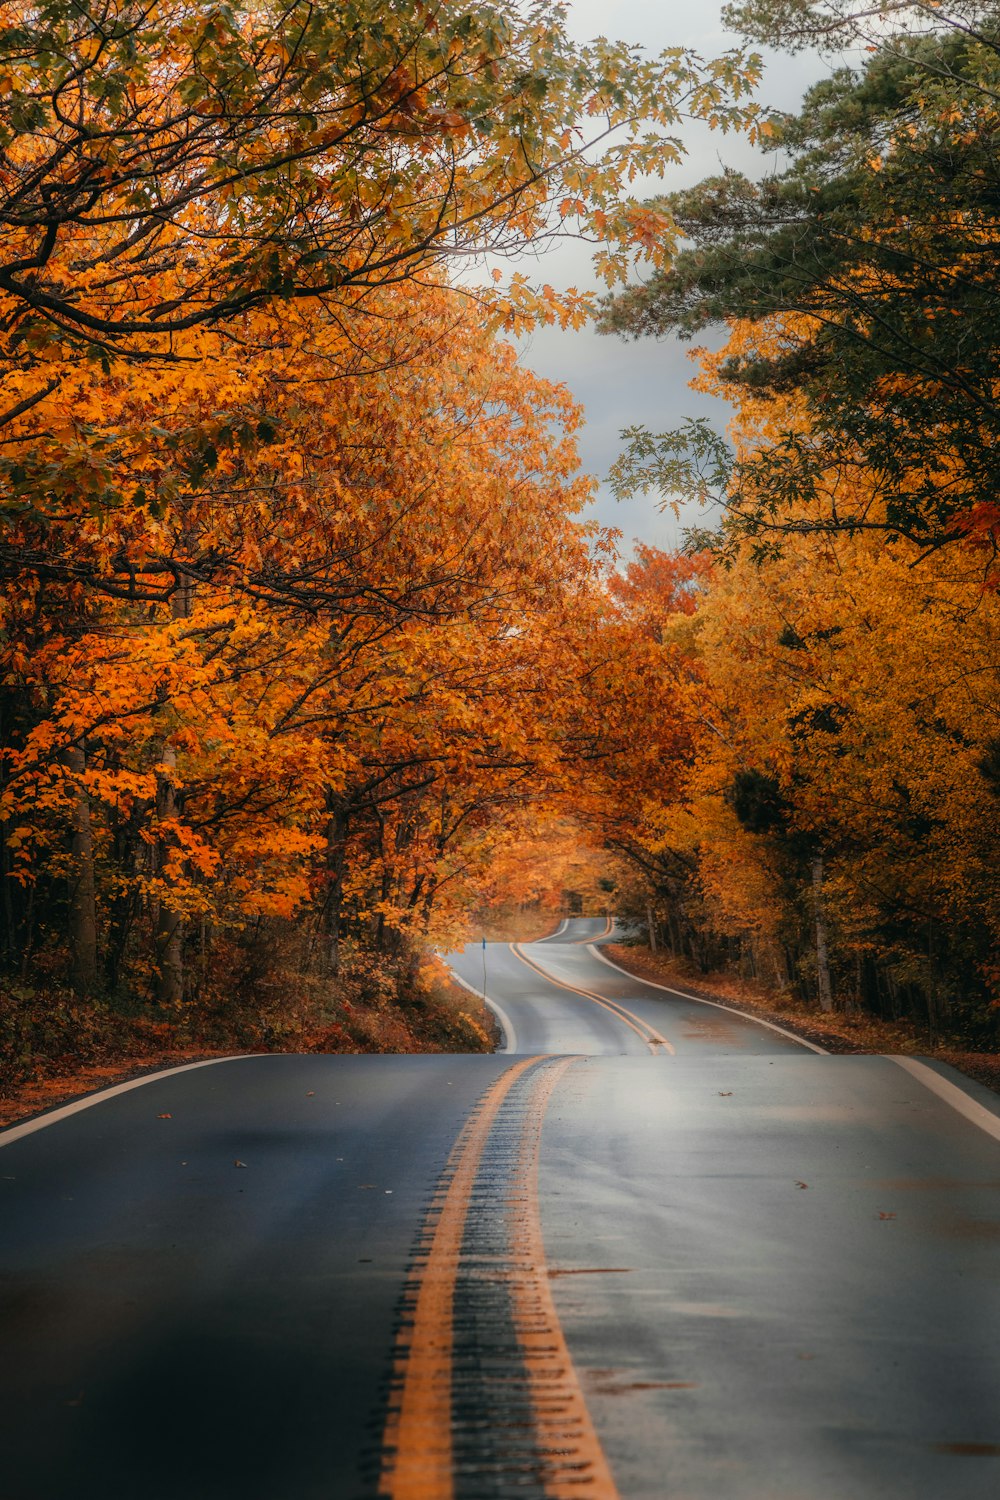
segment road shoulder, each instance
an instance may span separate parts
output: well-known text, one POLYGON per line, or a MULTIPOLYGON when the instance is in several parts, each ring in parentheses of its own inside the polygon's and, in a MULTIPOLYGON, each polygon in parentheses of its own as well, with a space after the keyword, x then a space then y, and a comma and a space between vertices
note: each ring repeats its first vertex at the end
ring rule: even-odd
POLYGON ((654 983, 679 989, 698 999, 707 1000, 752 1018, 766 1020, 833 1054, 903 1054, 935 1059, 952 1067, 977 1084, 1000 1096, 1000 1056, 995 1052, 965 1050, 958 1045, 941 1043, 916 1027, 879 1021, 876 1017, 842 1014, 823 1016, 798 1003, 774 1003, 777 997, 771 997, 729 974, 699 975, 694 983, 682 966, 664 955, 651 954, 647 948, 617 943, 601 944, 602 955, 625 972, 654 983))

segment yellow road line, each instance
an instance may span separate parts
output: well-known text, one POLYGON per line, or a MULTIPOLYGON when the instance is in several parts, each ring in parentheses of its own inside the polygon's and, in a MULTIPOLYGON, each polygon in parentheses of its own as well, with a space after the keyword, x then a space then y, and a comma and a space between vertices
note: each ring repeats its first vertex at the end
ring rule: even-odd
MULTIPOLYGON (((485 1094, 476 1113, 466 1124, 449 1159, 450 1181, 431 1211, 438 1214, 421 1269, 417 1273, 411 1321, 398 1337, 394 1376, 399 1393, 385 1426, 379 1495, 387 1500, 455 1500, 452 1424, 453 1306, 472 1194, 487 1141, 514 1083, 543 1058, 528 1056, 506 1070, 485 1094)), ((538 1157, 544 1113, 553 1088, 576 1057, 564 1057, 535 1075, 516 1149, 517 1195, 504 1205, 509 1217, 509 1262, 498 1270, 510 1289, 514 1325, 523 1360, 538 1451, 539 1479, 546 1500, 621 1500, 592 1422, 554 1306, 545 1259, 538 1199, 538 1157)), ((491 1265, 484 1274, 499 1274, 491 1265)))
POLYGON ((477 1113, 466 1123, 449 1160, 452 1177, 436 1208, 438 1217, 422 1268, 410 1326, 402 1330, 398 1341, 394 1375, 402 1387, 398 1403, 390 1412, 384 1435, 385 1455, 380 1493, 394 1500, 453 1500, 453 1478, 451 1436, 452 1306, 464 1229, 477 1168, 491 1128, 512 1084, 539 1059, 529 1056, 506 1070, 485 1094, 477 1113))
POLYGON ((524 1268, 511 1282, 513 1317, 523 1355, 531 1393, 534 1422, 541 1452, 548 1456, 542 1478, 546 1500, 618 1500, 618 1491, 590 1415, 555 1308, 545 1257, 540 1218, 538 1184, 539 1146, 546 1105, 556 1083, 577 1059, 569 1057, 542 1073, 532 1101, 533 1108, 521 1140, 520 1175, 524 1185, 524 1211, 512 1221, 512 1260, 524 1268))
POLYGON ((587 999, 609 1011, 640 1037, 653 1055, 663 1055, 658 1049, 675 1056, 677 1051, 672 1044, 651 1026, 619 1003, 590 991, 556 978, 541 966, 525 955, 517 943, 509 943, 509 947, 516 957, 550 983, 587 999))

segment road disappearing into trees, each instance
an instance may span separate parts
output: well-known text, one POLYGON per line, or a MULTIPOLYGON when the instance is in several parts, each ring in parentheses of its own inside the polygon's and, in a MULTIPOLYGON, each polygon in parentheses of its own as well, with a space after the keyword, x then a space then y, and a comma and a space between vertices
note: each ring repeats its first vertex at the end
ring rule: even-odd
MULTIPOLYGON (((1000 1110, 997 1099, 943 1066, 878 1057, 827 1057, 783 1032, 617 971, 591 947, 607 926, 579 919, 542 944, 486 946, 486 992, 502 1016, 508 1051, 494 1056, 259 1056, 179 1069, 0 1134, 3 1500, 84 1500, 113 1493, 144 1500, 468 1500, 509 1495, 637 1500, 937 1500, 944 1493, 985 1500, 1000 1488, 1000 1355, 996 1338, 1000 1110)), ((483 948, 473 944, 451 960, 465 984, 482 991, 483 948)))
POLYGON ((612 923, 601 919, 569 919, 550 938, 530 944, 488 944, 485 950, 470 943, 462 953, 448 956, 454 972, 469 989, 484 993, 482 956, 487 957, 485 994, 503 1028, 507 1050, 514 1052, 554 1051, 599 1055, 684 1055, 701 1052, 786 1054, 820 1050, 770 1023, 752 1020, 728 1008, 638 979, 605 959, 597 944, 612 934, 612 923))

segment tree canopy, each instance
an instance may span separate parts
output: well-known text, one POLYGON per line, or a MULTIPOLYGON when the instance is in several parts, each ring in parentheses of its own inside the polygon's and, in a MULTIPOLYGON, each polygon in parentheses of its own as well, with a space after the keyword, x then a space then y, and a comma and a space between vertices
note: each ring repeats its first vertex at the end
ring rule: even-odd
MULTIPOLYGON (((427 330, 406 312, 406 298, 445 284, 461 258, 521 249, 563 232, 593 239, 601 272, 613 282, 637 255, 666 253, 668 222, 628 196, 636 173, 664 170, 680 153, 673 132, 685 112, 724 126, 740 121, 755 63, 734 53, 709 63, 676 50, 649 60, 624 43, 572 44, 560 5, 546 0, 504 8, 439 0, 394 6, 375 0, 332 6, 274 0, 231 7, 200 0, 22 0, 4 8, 0 37, 0 578, 54 578, 118 597, 162 599, 188 580, 218 578, 311 611, 343 596, 345 555, 320 515, 296 561, 262 557, 259 524, 233 492, 230 526, 203 525, 201 507, 220 504, 229 481, 285 514, 317 493, 303 440, 315 394, 339 379, 374 378, 420 357, 427 330)), ((522 327, 537 318, 582 319, 589 299, 498 271, 465 289, 489 327, 522 327)))
POLYGON ((335 305, 468 252, 519 247, 556 223, 566 222, 606 243, 605 267, 613 276, 636 227, 619 190, 638 171, 659 170, 678 148, 664 136, 687 110, 723 123, 744 80, 735 56, 706 67, 678 52, 650 61, 622 43, 571 44, 560 6, 547 0, 501 8, 439 0, 392 6, 373 0, 321 7, 304 0, 255 0, 242 6, 179 0, 24 0, 6 7, 0 37, 0 145, 7 165, 0 188, 7 357, 61 341, 137 359, 185 357, 170 341, 176 334, 275 300, 329 298, 335 305))
POLYGON ((592 243, 599 273, 614 284, 636 260, 670 253, 669 220, 633 200, 632 182, 679 159, 678 122, 690 113, 723 128, 745 121, 756 61, 735 52, 710 62, 677 48, 655 57, 606 38, 575 45, 556 0, 500 6, 464 0, 357 0, 319 7, 306 0, 13 0, 0 15, 0 970, 24 983, 43 972, 83 1003, 137 1004, 171 1025, 194 1003, 203 1022, 230 964, 289 998, 277 951, 330 1011, 356 981, 376 998, 395 985, 410 995, 423 943, 454 937, 488 875, 491 852, 514 842, 527 814, 558 821, 579 768, 617 754, 635 719, 640 680, 615 658, 631 637, 605 618, 607 539, 577 518, 593 487, 577 468, 572 397, 525 371, 504 334, 543 319, 580 322, 593 299, 484 262, 571 233, 592 243))
MULTIPOLYGON (((764 538, 786 529, 881 530, 931 548, 975 530, 987 534, 995 523, 1000 423, 996 369, 1000 346, 998 92, 1000 85, 1000 13, 990 6, 889 8, 861 66, 843 66, 809 91, 797 115, 772 115, 762 129, 762 145, 785 163, 756 183, 731 170, 661 202, 690 242, 671 265, 609 300, 603 327, 633 337, 676 330, 685 338, 728 318, 767 326, 767 334, 732 350, 720 374, 731 384, 766 399, 794 390, 808 410, 808 423, 787 428, 751 460, 732 456, 702 428, 656 438, 638 433, 619 476, 621 483, 697 484, 724 496, 735 524, 764 538)), ((863 19, 848 7, 794 5, 745 7, 733 16, 758 34, 773 21, 780 35, 821 41, 830 15, 857 29, 863 19)))

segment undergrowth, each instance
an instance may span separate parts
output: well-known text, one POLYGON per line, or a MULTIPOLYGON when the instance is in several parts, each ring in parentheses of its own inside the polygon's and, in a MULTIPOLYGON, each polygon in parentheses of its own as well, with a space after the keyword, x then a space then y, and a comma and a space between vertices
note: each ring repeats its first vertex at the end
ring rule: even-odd
POLYGON ((69 986, 48 975, 31 982, 3 982, 0 991, 0 1099, 15 1103, 23 1090, 64 1080, 87 1086, 84 1074, 141 1068, 188 1057, 243 1052, 394 1053, 493 1051, 496 1024, 475 997, 454 985, 440 960, 407 952, 391 959, 347 947, 336 975, 305 970, 294 943, 270 947, 266 962, 252 948, 235 943, 215 946, 211 968, 199 976, 194 995, 174 1007, 162 1007, 130 992, 81 999, 69 986))

